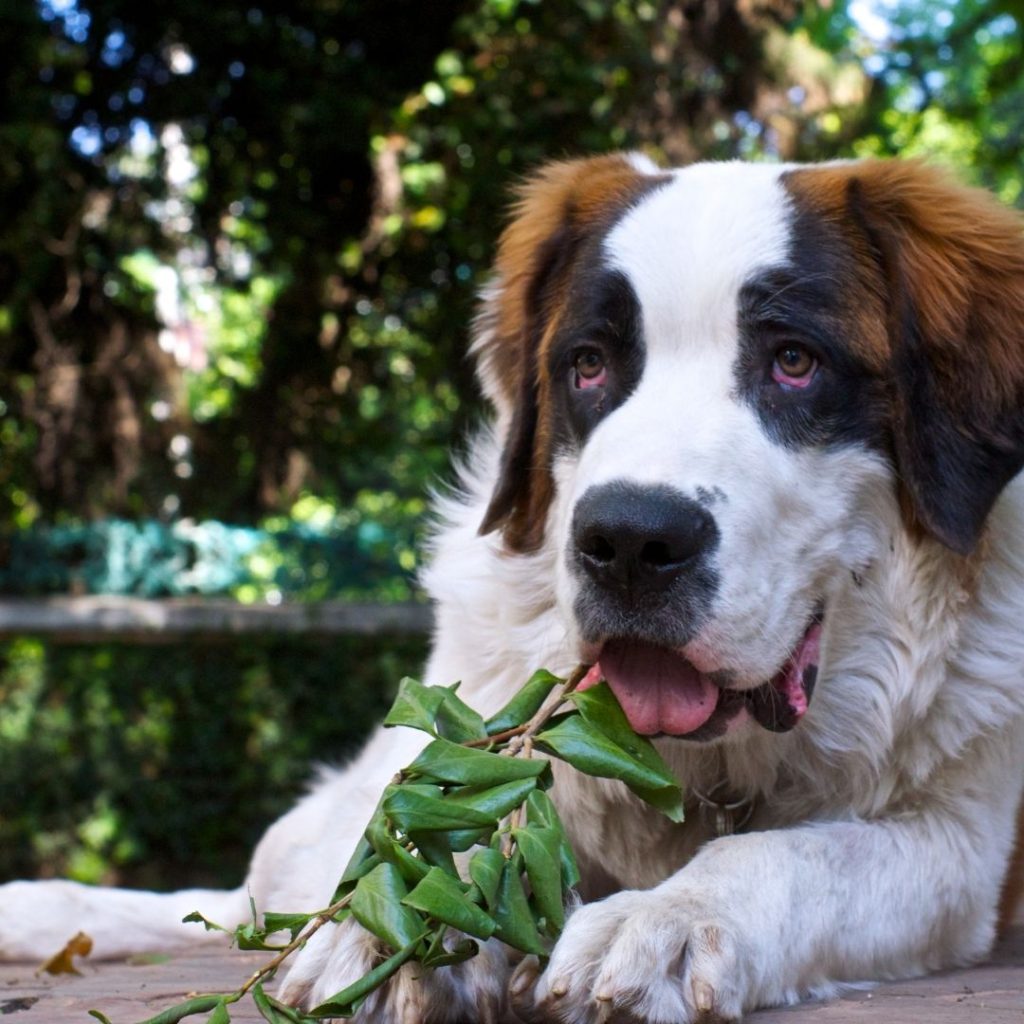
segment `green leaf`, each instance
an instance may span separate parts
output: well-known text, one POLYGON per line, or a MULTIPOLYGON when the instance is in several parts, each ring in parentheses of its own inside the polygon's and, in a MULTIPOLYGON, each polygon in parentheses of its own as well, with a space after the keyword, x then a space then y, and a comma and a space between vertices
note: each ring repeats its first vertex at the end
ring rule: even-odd
POLYGON ((546 748, 581 771, 589 775, 620 780, 644 800, 656 807, 674 821, 683 821, 682 793, 674 778, 644 764, 580 716, 573 714, 561 719, 554 727, 539 734, 536 739, 537 746, 546 748))
MULTIPOLYGON (((429 864, 422 859, 416 857, 397 840, 393 840, 391 845, 390 854, 386 859, 397 867, 406 883, 410 885, 416 885, 428 872, 430 868, 429 864)), ((431 835, 439 835, 436 833, 427 833, 431 835)))
POLYGON ((684 822, 685 816, 685 811, 682 793, 677 783, 676 785, 649 789, 640 785, 629 785, 630 789, 645 802, 657 809, 672 821, 678 823, 684 822))
POLYGON ((524 952, 546 957, 548 952, 539 933, 525 893, 520 875, 513 862, 506 860, 503 867, 497 897, 493 911, 496 927, 495 934, 505 943, 524 952))
POLYGON ((468 786, 457 789, 446 796, 445 802, 463 807, 469 807, 489 815, 494 823, 498 822, 514 809, 524 803, 529 795, 536 787, 536 777, 530 777, 491 787, 468 786))
POLYGON ((580 874, 573 850, 556 809, 549 796, 542 791, 536 790, 527 798, 527 822, 553 829, 560 838, 559 853, 564 888, 572 888, 580 882, 580 874))
POLYGON ((470 900, 458 881, 442 869, 434 867, 427 874, 402 901, 404 905, 414 908, 429 917, 443 922, 467 934, 483 940, 490 938, 496 927, 494 920, 470 900))
POLYGON ((236 945, 240 950, 251 951, 273 951, 283 949, 282 945, 268 942, 266 930, 250 923, 236 927, 234 935, 236 945))
POLYGON ((196 910, 187 915, 182 919, 182 923, 202 923, 206 931, 218 931, 233 935, 232 931, 209 920, 196 910))
MULTIPOLYGON (((382 799, 381 804, 368 823, 364 833, 364 837, 372 852, 382 859, 386 859, 384 850, 388 850, 393 839, 393 835, 384 810, 382 799)), ((365 871, 361 874, 369 873, 365 871)))
POLYGON ((564 681, 542 669, 535 673, 507 704, 485 723, 488 736, 524 725, 539 710, 554 688, 564 681))
MULTIPOLYGON (((364 832, 350 858, 339 882, 339 886, 356 881, 374 867, 365 868, 367 861, 371 860, 375 852, 369 840, 364 832)), ((383 818, 379 803, 366 829, 367 832, 379 816, 383 818)))
POLYGON ((489 827, 485 829, 471 830, 455 830, 447 833, 447 841, 450 848, 453 852, 464 852, 475 846, 487 843, 494 828, 489 827))
POLYGON ((402 905, 401 901, 407 894, 408 890, 397 869, 392 864, 384 863, 358 881, 350 906, 351 912, 361 925, 388 944, 394 950, 402 950, 424 932, 424 924, 416 912, 402 905))
POLYGON ((468 938, 458 943, 451 949, 445 949, 443 942, 444 931, 438 933, 438 940, 419 961, 425 968, 434 969, 441 967, 449 966, 466 961, 479 953, 479 944, 474 940, 468 938))
POLYGON ((317 915, 310 914, 265 912, 263 916, 263 929, 268 935, 280 931, 288 931, 292 939, 317 915))
POLYGON ((347 870, 339 882, 330 902, 334 903, 354 890, 355 886, 359 879, 379 865, 384 860, 378 854, 374 853, 369 857, 363 860, 353 869, 347 870))
POLYGON ((401 966, 412 958, 420 941, 428 935, 430 931, 424 931, 411 942, 355 982, 317 1006, 307 1012, 307 1016, 316 1018, 351 1017, 365 1000, 367 996, 379 987, 398 971, 401 966))
POLYGON ((283 949, 280 945, 268 943, 266 930, 259 923, 255 901, 250 892, 249 902, 251 921, 236 927, 233 933, 236 945, 240 950, 255 951, 271 951, 283 949))
POLYGON ((100 1022, 100 1024, 112 1024, 112 1022, 101 1012, 95 1009, 91 1009, 87 1011, 88 1015, 92 1016, 100 1022))
POLYGON ((281 1003, 266 994, 261 983, 257 983, 252 990, 253 1001, 258 1011, 269 1024, 302 1024, 309 1019, 300 1011, 281 1003))
POLYGON ((493 786, 525 778, 536 777, 550 769, 545 759, 507 757, 483 750, 468 748, 444 739, 438 739, 429 744, 408 768, 409 773, 423 776, 444 782, 478 786, 493 786))
POLYGON ((561 930, 565 922, 562 877, 559 852, 560 846, 560 837, 557 831, 548 827, 534 826, 512 830, 512 837, 522 855, 534 902, 547 922, 549 932, 555 937, 561 930))
POLYGON ((505 857, 497 849, 485 848, 477 851, 471 856, 469 863, 469 871, 470 877, 479 889, 487 906, 493 911, 498 897, 502 872, 506 863, 505 857))
POLYGON ((612 690, 606 681, 601 681, 598 685, 568 694, 568 699, 575 704, 584 720, 596 728, 614 743, 629 753, 642 764, 661 775, 666 785, 674 785, 676 780, 670 769, 651 742, 635 733, 612 690))
POLYGON ((389 830, 383 811, 375 815, 366 829, 366 836, 377 855, 379 861, 385 861, 396 866, 407 883, 414 884, 427 873, 428 865, 413 856, 389 830))
POLYGON ((438 831, 409 832, 409 838, 417 849, 424 861, 426 870, 431 866, 438 867, 453 875, 458 874, 453 855, 450 839, 452 832, 438 831))
POLYGON ((393 786, 384 801, 384 811, 390 821, 400 830, 405 833, 424 831, 447 831, 493 827, 495 820, 488 814, 469 806, 460 805, 448 800, 424 795, 403 786, 393 786))
POLYGON ((217 1006, 208 1019, 207 1024, 230 1024, 230 1017, 226 1003, 222 1001, 217 1006))
POLYGON ((527 798, 526 804, 527 808, 527 821, 544 827, 561 828, 561 822, 556 809, 549 796, 544 791, 536 790, 527 798))
POLYGON ((444 701, 447 690, 442 687, 428 687, 411 678, 406 677, 400 681, 397 695, 383 722, 386 727, 405 726, 436 735, 435 722, 439 708, 444 701))
POLYGON ((223 1004, 223 995, 200 995, 163 1011, 139 1024, 177 1024, 186 1017, 197 1014, 215 1010, 217 1006, 223 1004))
POLYGON ((438 733, 443 736, 458 743, 486 738, 487 734, 484 721, 481 715, 459 698, 454 687, 444 690, 442 702, 438 710, 436 720, 438 733))

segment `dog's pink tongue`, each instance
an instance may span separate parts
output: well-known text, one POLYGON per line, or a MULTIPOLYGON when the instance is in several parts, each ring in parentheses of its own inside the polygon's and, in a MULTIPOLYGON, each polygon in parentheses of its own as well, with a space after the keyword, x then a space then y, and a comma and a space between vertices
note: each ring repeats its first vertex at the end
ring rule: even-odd
POLYGON ((612 640, 601 652, 598 671, 608 682, 635 732, 644 735, 666 734, 685 735, 696 730, 710 718, 717 704, 720 690, 678 654, 646 644, 612 640))

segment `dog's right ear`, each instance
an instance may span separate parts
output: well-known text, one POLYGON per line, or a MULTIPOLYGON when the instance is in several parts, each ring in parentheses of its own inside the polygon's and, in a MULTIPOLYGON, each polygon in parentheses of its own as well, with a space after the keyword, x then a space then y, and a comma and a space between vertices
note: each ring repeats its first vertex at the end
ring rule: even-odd
POLYGON ((472 351, 478 359, 478 374, 484 393, 496 408, 503 449, 497 483, 479 531, 482 535, 500 528, 507 548, 518 553, 536 550, 542 543, 547 512, 554 495, 551 424, 548 417, 550 382, 544 357, 547 344, 567 305, 567 284, 584 240, 607 226, 616 212, 626 208, 657 168, 643 157, 622 154, 547 164, 518 187, 512 220, 499 241, 493 279, 483 292, 472 351))

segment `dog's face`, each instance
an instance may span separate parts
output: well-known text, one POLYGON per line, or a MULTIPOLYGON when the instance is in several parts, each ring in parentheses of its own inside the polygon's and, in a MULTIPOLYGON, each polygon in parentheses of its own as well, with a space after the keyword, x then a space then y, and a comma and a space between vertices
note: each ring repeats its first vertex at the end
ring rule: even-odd
POLYGON ((558 599, 582 660, 596 662, 591 678, 607 677, 637 731, 708 740, 751 720, 778 732, 792 727, 806 711, 818 670, 820 638, 831 598, 885 554, 894 529, 920 530, 963 555, 973 548, 992 502, 1024 458, 1024 345, 1024 244, 1018 219, 982 197, 916 164, 880 163, 794 168, 734 164, 698 165, 665 174, 637 159, 615 157, 552 166, 525 188, 517 217, 503 238, 494 285, 481 318, 479 342, 485 386, 498 407, 506 437, 502 474, 483 528, 501 527, 512 551, 554 550, 558 599))

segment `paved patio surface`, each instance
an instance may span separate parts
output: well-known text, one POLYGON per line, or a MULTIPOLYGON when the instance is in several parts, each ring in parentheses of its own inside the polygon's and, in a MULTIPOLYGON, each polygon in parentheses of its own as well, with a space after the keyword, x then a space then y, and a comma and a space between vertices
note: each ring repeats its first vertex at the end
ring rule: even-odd
MULTIPOLYGON (((131 962, 81 963, 82 976, 37 977, 33 966, 0 965, 0 1014, 8 1024, 96 1024, 86 1011, 96 1007, 115 1024, 134 1024, 197 992, 235 989, 263 960, 265 955, 212 949, 173 958, 161 963, 131 962)), ((750 1017, 751 1024, 967 1024, 1024 1024, 1024 925, 1017 925, 998 947, 989 963, 967 970, 949 972, 913 981, 883 984, 867 992, 856 992, 835 1000, 759 1012, 750 1017)), ((234 1024, 255 1024, 262 1019, 248 1001, 231 1009, 234 1024)), ((202 1015, 188 1020, 202 1021, 202 1015)))

